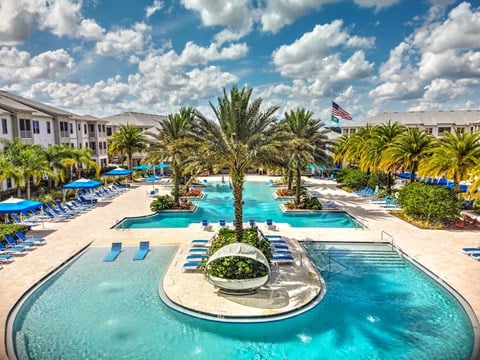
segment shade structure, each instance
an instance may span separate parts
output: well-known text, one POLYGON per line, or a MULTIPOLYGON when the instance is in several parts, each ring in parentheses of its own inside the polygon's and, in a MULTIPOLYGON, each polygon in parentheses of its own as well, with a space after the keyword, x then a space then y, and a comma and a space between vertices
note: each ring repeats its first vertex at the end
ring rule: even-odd
POLYGON ((145 181, 149 182, 153 182, 161 180, 161 177, 157 176, 150 176, 146 178, 145 177, 145 181))
POLYGON ((148 165, 136 165, 138 166, 133 166, 132 169, 138 171, 146 170, 150 170, 152 168, 148 165))
POLYGON ((28 211, 40 208, 42 207, 42 203, 37 201, 21 199, 12 197, 0 203, 0 214, 20 213, 24 211, 28 211))
POLYGON ((169 167, 171 165, 163 163, 162 163, 160 164, 154 165, 154 169, 164 169, 169 167))
POLYGON ((82 178, 75 181, 69 183, 63 186, 63 189, 91 189, 96 188, 102 185, 102 183, 98 181, 89 179, 82 178))
POLYGON ((308 166, 307 164, 306 169, 312 170, 313 169, 315 169, 315 165, 311 164, 309 165, 308 166))
POLYGON ((127 169, 119 168, 115 168, 105 173, 105 175, 112 176, 126 176, 132 174, 132 171, 127 169))

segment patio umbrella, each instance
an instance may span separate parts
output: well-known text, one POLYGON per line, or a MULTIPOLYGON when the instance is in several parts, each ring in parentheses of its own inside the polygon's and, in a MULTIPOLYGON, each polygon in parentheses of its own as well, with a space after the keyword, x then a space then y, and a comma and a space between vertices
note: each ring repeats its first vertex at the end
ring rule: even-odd
POLYGON ((161 180, 161 177, 157 176, 150 176, 146 178, 145 177, 145 181, 150 182, 152 182, 153 188, 154 190, 155 188, 155 181, 157 181, 161 180))
POLYGON ((162 170, 160 171, 161 175, 164 175, 164 169, 170 167, 170 165, 163 163, 155 165, 154 164, 154 169, 158 169, 162 170))
POLYGON ((75 181, 69 183, 63 186, 63 199, 65 202, 66 192, 69 189, 73 189, 77 190, 82 189, 91 189, 96 188, 102 185, 102 183, 98 181, 89 179, 82 178, 75 181))
POLYGON ((148 165, 136 165, 138 166, 133 166, 132 169, 138 171, 146 170, 150 170, 152 168, 148 165))
POLYGON ((12 197, 4 201, 0 202, 0 214, 20 213, 24 211, 28 211, 43 207, 42 206, 42 203, 37 201, 21 199, 12 197))
POLYGON ((127 169, 119 168, 115 168, 105 173, 105 175, 114 176, 124 176, 131 175, 132 173, 132 171, 127 169))

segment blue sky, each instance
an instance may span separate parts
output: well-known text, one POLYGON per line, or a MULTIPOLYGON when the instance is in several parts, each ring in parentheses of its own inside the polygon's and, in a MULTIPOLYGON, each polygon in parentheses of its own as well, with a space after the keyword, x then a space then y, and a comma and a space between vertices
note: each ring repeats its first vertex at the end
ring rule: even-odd
POLYGON ((215 104, 225 86, 228 90, 233 85, 253 87, 255 96, 263 98, 265 106, 279 105, 278 118, 286 111, 302 107, 311 110, 328 125, 332 99, 351 113, 355 121, 383 112, 425 110, 479 109, 480 105, 480 11, 479 1, 425 0, 168 0, 1 0, 0 12, 0 88, 80 114, 89 114, 101 117, 128 111, 164 114, 174 113, 182 106, 192 106, 209 115, 209 100, 215 104))

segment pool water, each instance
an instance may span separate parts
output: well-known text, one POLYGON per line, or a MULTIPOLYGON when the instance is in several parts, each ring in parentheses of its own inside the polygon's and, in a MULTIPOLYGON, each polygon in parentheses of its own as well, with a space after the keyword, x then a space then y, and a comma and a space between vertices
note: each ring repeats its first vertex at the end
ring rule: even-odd
MULTIPOLYGON (((343 211, 330 211, 295 214, 284 214, 278 205, 285 201, 273 199, 273 193, 278 189, 266 183, 256 182, 245 182, 243 198, 244 202, 243 215, 244 221, 254 220, 258 222, 265 222, 268 218, 277 223, 287 223, 294 227, 319 227, 342 228, 353 228, 361 226, 353 218, 343 211)), ((231 223, 234 218, 233 195, 228 183, 217 183, 210 183, 201 189, 206 195, 205 199, 192 201, 200 207, 193 213, 158 213, 151 216, 128 218, 119 223, 116 228, 126 229, 143 228, 166 228, 187 227, 192 223, 200 223, 204 218, 214 224, 223 219, 231 223)))
POLYGON ((326 279, 327 292, 322 302, 311 311, 287 320, 266 323, 248 324, 219 323, 195 318, 177 312, 164 305, 158 295, 158 283, 176 247, 171 246, 153 247, 144 261, 132 261, 135 248, 126 248, 113 263, 102 262, 108 248, 92 248, 49 280, 30 296, 20 309, 14 323, 12 336, 18 359, 262 359, 469 359, 473 344, 473 332, 465 311, 451 295, 415 267, 398 261, 395 253, 384 251, 384 257, 374 260, 356 247, 307 243, 306 248, 326 279), (335 266, 328 267, 328 253, 335 257, 335 266))

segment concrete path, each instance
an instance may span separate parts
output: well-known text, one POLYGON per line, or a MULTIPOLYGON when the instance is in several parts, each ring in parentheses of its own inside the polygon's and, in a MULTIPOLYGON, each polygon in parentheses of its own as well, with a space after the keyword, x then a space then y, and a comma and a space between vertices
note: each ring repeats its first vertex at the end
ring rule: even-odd
MULTIPOLYGON (((114 241, 121 241, 124 246, 138 246, 139 241, 148 240, 152 245, 167 244, 184 244, 194 238, 203 238, 213 235, 216 225, 211 232, 202 231, 200 224, 193 224, 188 228, 164 229, 115 230, 111 228, 116 222, 124 217, 150 214, 149 205, 152 199, 148 194, 152 188, 152 184, 139 184, 112 200, 100 202, 95 209, 64 223, 46 223, 37 227, 29 234, 46 237, 48 244, 35 250, 24 257, 17 257, 15 262, 4 266, 0 271, 0 307, 1 337, 5 337, 5 326, 8 313, 22 295, 27 290, 85 246, 109 246, 114 241)), ((367 200, 337 189, 334 181, 322 180, 309 180, 313 190, 317 191, 324 199, 331 199, 368 227, 367 229, 344 229, 292 228, 286 224, 277 224, 279 232, 288 237, 296 240, 331 241, 387 241, 391 240, 412 258, 427 268, 459 292, 470 304, 479 319, 480 315, 480 261, 476 261, 461 253, 462 248, 480 244, 479 231, 455 231, 421 230, 393 216, 383 209, 367 200)), ((272 177, 249 176, 247 180, 266 181, 272 177)), ((6 358, 4 346, 0 346, 0 359, 6 358)), ((169 192, 170 188, 160 186, 160 194, 169 192)))

